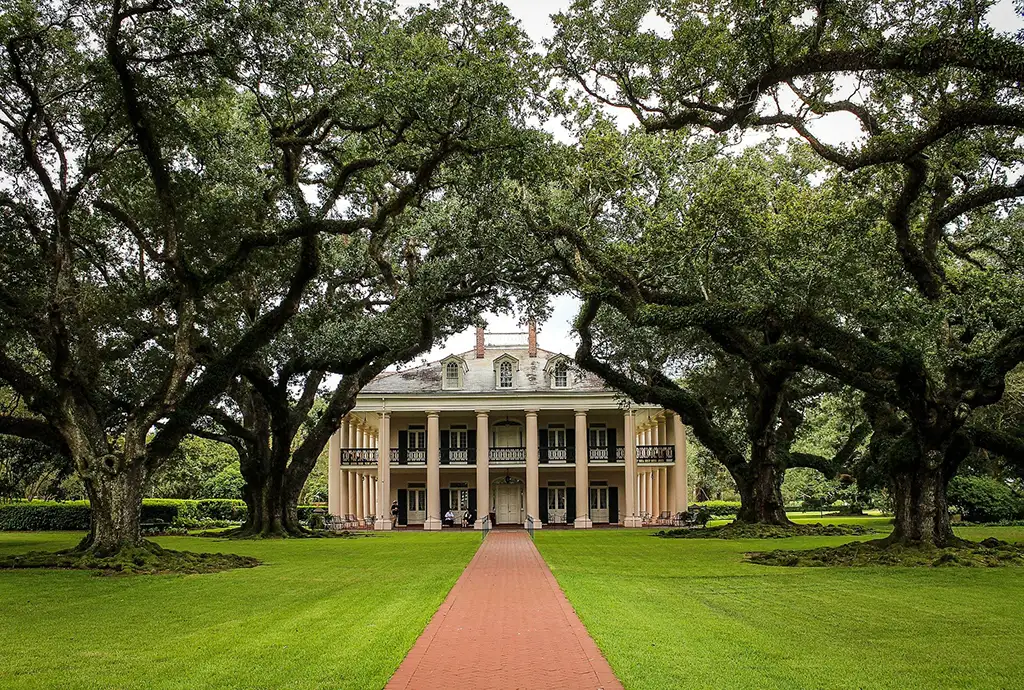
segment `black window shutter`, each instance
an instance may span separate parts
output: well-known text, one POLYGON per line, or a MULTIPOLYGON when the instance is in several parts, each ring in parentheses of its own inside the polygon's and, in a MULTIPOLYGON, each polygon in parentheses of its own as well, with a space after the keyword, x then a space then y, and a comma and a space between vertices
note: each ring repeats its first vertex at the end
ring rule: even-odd
POLYGON ((475 430, 469 430, 467 434, 468 456, 471 462, 475 462, 476 454, 477 431, 475 430))
POLYGON ((539 517, 540 521, 546 525, 548 522, 548 489, 543 487, 539 489, 539 507, 540 515, 534 517, 539 517))
POLYGON ((442 488, 440 491, 440 509, 441 515, 439 516, 442 520, 450 508, 450 491, 446 488, 442 488))
POLYGON ((611 486, 608 489, 608 500, 609 522, 615 524, 619 522, 618 491, 617 487, 611 486))
POLYGON ((403 525, 408 525, 408 494, 406 489, 397 489, 398 513, 398 524, 403 525))
POLYGON ((445 429, 440 431, 440 447, 445 449, 450 447, 450 429, 445 429))
POLYGON ((544 448, 548 447, 548 432, 547 428, 541 428, 539 431, 539 447, 544 448))
POLYGON ((608 453, 608 462, 616 462, 617 437, 616 429, 612 428, 608 428, 607 431, 608 453))
POLYGON ((399 464, 406 464, 407 460, 408 446, 408 430, 400 430, 398 433, 398 444, 399 464))
POLYGON ((576 518, 576 487, 568 487, 566 491, 566 520, 567 524, 572 524, 576 518))
POLYGON ((566 429, 566 459, 571 462, 575 460, 575 436, 574 429, 566 429))
POLYGON ((477 510, 477 490, 474 488, 470 488, 468 497, 470 518, 471 517, 475 522, 477 510))

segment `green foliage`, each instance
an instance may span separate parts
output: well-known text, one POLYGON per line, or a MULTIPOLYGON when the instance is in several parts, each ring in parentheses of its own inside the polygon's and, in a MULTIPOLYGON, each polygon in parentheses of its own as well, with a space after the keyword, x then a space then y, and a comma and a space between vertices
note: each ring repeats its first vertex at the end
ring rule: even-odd
POLYGON ((181 444, 165 465, 158 470, 148 484, 147 496, 158 498, 192 499, 207 498, 221 498, 240 499, 243 482, 239 469, 237 454, 230 446, 207 439, 189 436, 181 444))
POLYGON ((739 510, 742 504, 738 501, 732 501, 713 500, 691 503, 690 508, 691 510, 695 508, 699 510, 706 511, 710 516, 718 518, 723 517, 734 516, 739 510))
MULTIPOLYGON (((88 530, 90 522, 89 502, 85 501, 63 502, 31 501, 0 504, 0 530, 34 531, 55 530, 88 530)), ((161 499, 144 499, 140 517, 141 523, 156 522, 183 527, 195 527, 210 526, 208 521, 226 521, 239 522, 245 519, 246 509, 244 502, 236 500, 207 499, 203 500, 161 499)))
POLYGON ((960 511, 965 519, 972 522, 997 522, 1024 518, 1024 497, 1016 493, 1003 481, 989 477, 975 476, 956 476, 950 482, 947 494, 951 509, 960 511))

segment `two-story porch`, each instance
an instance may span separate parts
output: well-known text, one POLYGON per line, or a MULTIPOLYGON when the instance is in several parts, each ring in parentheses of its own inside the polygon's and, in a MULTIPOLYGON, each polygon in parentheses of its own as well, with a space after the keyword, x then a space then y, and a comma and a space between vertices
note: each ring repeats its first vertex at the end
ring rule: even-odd
POLYGON ((594 524, 640 525, 645 516, 686 510, 685 432, 674 416, 653 408, 622 411, 617 409, 457 410, 353 412, 331 444, 331 512, 389 529, 391 501, 398 501, 397 525, 440 529, 449 510, 458 524, 466 514, 478 529, 487 515, 493 525, 525 524, 531 515, 538 524, 569 524, 583 529, 594 524))
POLYGON ((391 503, 397 502, 397 525, 438 530, 448 518, 460 523, 465 516, 479 529, 488 517, 492 524, 570 524, 582 529, 597 524, 641 525, 647 515, 682 512, 687 507, 686 432, 678 417, 659 409, 629 404, 597 378, 576 368, 569 357, 537 348, 535 330, 525 334, 485 334, 478 329, 476 350, 404 371, 383 374, 366 387, 330 444, 329 511, 384 529, 391 529, 391 503))

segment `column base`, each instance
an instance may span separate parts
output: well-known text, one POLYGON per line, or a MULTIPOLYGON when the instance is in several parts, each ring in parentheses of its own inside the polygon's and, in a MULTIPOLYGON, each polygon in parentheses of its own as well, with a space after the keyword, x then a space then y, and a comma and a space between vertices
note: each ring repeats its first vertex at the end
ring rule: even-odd
POLYGON ((426 531, 441 531, 443 526, 442 521, 438 519, 434 518, 429 518, 424 521, 423 529, 426 531))
POLYGON ((374 530, 381 531, 389 531, 393 529, 391 521, 380 518, 378 518, 373 526, 374 530))
POLYGON ((631 528, 640 528, 644 526, 642 517, 636 516, 628 516, 624 518, 624 527, 631 528))
POLYGON ((577 517, 574 522, 574 529, 591 529, 593 526, 592 520, 588 517, 577 517))
POLYGON ((473 529, 476 530, 480 531, 484 529, 484 520, 482 519, 478 519, 474 522, 473 529))
MULTIPOLYGON (((543 523, 538 520, 533 523, 533 528, 535 531, 543 528, 543 523)), ((530 529, 530 522, 528 521, 523 522, 524 529, 530 529)))

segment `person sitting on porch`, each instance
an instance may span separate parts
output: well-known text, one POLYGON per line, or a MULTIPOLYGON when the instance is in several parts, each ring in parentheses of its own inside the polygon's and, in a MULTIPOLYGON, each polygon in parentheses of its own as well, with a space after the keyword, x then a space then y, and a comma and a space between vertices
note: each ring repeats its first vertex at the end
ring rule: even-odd
POLYGON ((467 527, 471 526, 474 522, 474 514, 469 510, 465 510, 462 515, 462 526, 467 527))
POLYGON ((454 527, 454 513, 450 508, 445 514, 443 520, 443 524, 445 525, 454 527))

